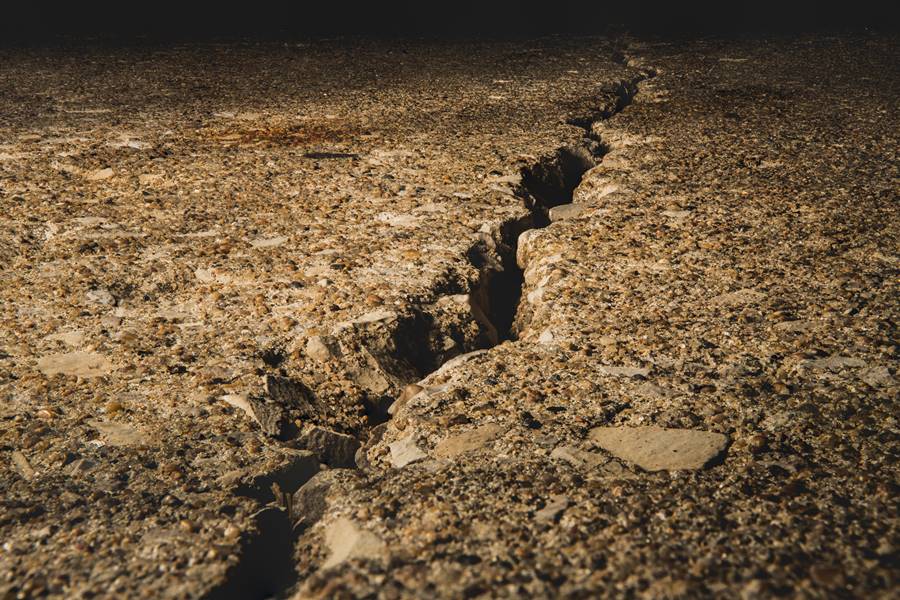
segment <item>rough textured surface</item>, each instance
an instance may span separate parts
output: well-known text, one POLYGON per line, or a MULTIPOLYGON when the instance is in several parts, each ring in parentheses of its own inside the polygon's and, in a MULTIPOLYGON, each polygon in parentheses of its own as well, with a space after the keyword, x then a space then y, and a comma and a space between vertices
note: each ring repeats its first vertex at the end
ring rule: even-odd
POLYGON ((284 45, 228 44, 200 47, 0 51, 0 196, 4 205, 0 225, 0 590, 13 597, 393 597, 562 596, 891 597, 897 588, 897 439, 898 205, 896 40, 872 37, 673 43, 586 39, 472 45, 330 41, 284 45), (695 430, 728 436, 728 452, 704 469, 649 472, 615 458, 590 437, 600 427, 695 430), (340 449, 338 463, 360 469, 330 469, 326 448, 340 449))
POLYGON ((621 459, 631 462, 648 471, 688 469, 700 469, 721 455, 727 445, 727 437, 721 434, 685 429, 669 429, 657 427, 599 427, 591 430, 588 438, 601 448, 621 459))

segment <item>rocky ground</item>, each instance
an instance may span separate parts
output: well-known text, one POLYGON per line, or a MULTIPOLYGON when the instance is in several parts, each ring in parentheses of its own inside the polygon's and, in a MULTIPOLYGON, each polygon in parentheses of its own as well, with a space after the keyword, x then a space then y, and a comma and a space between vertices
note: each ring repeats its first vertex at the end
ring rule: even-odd
POLYGON ((885 36, 673 42, 580 38, 482 43, 378 42, 361 40, 0 50, 0 485, 0 591, 7 597, 598 597, 893 597, 897 592, 897 363, 898 281, 897 42, 885 36))

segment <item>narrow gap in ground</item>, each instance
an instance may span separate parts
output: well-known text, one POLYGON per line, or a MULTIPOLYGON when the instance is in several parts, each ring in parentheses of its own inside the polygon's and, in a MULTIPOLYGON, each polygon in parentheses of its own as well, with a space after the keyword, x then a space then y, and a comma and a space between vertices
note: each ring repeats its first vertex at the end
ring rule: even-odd
MULTIPOLYGON (((569 119, 568 124, 585 129, 584 144, 576 148, 562 148, 552 155, 522 170, 522 182, 517 194, 529 210, 528 218, 503 224, 497 235, 496 258, 469 256, 481 272, 476 288, 470 291, 470 296, 480 298, 478 308, 487 318, 494 331, 489 347, 518 337, 515 328, 524 285, 524 273, 517 263, 516 257, 519 238, 525 231, 547 227, 550 223, 549 212, 551 208, 572 202, 574 193, 585 173, 599 162, 610 149, 593 133, 592 124, 612 117, 632 102, 639 82, 656 74, 651 71, 629 81, 622 81, 607 91, 612 93, 612 102, 586 116, 569 119)), ((275 508, 268 508, 258 513, 265 518, 260 521, 257 536, 248 540, 242 553, 242 560, 233 567, 225 582, 205 596, 219 600, 254 598, 283 598, 290 594, 298 583, 291 556, 296 543, 303 532, 294 530, 288 513, 275 508)), ((411 365, 424 377, 443 365, 432 363, 430 350, 427 346, 428 334, 419 331, 405 344, 397 345, 403 355, 395 358, 411 365)), ((419 315, 415 324, 423 328, 430 327, 431 320, 426 316, 419 315)))

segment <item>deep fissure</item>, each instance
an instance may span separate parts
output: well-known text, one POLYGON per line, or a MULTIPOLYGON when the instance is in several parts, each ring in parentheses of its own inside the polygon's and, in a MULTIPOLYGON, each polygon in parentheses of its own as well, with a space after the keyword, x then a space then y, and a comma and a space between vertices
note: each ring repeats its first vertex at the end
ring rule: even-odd
MULTIPOLYGON (((594 123, 608 119, 621 111, 632 102, 640 82, 657 74, 650 69, 630 80, 623 80, 601 91, 611 99, 587 115, 570 118, 567 123, 585 130, 584 143, 575 147, 564 147, 521 171, 521 183, 515 192, 529 211, 527 217, 503 222, 493 236, 493 249, 479 241, 469 249, 467 258, 479 271, 478 279, 469 291, 472 318, 488 330, 477 348, 462 348, 463 352, 493 347, 505 341, 515 340, 521 332, 516 327, 524 284, 524 273, 516 261, 519 238, 525 231, 544 228, 551 224, 549 210, 570 203, 586 172, 598 164, 611 149, 593 131, 594 123)), ((220 600, 235 598, 283 598, 297 585, 298 577, 294 567, 292 554, 298 540, 313 523, 304 521, 299 525, 294 522, 293 493, 280 494, 277 477, 273 489, 277 509, 270 506, 258 512, 258 532, 244 541, 240 561, 232 568, 223 584, 208 593, 205 597, 220 600)), ((453 357, 438 361, 428 343, 434 319, 424 311, 413 309, 413 316, 397 332, 397 362, 408 365, 422 380, 453 357)))

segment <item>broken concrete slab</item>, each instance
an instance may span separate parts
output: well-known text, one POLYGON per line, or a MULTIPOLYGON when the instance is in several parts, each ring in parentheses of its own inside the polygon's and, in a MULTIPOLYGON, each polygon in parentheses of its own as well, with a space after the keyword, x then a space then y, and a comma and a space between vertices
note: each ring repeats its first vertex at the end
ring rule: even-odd
POLYGON ((304 425, 299 434, 291 443, 296 447, 310 450, 316 453, 322 462, 332 467, 339 468, 355 468, 355 455, 360 446, 360 442, 355 437, 333 431, 323 427, 312 425, 304 425))

